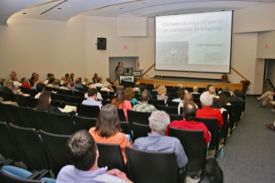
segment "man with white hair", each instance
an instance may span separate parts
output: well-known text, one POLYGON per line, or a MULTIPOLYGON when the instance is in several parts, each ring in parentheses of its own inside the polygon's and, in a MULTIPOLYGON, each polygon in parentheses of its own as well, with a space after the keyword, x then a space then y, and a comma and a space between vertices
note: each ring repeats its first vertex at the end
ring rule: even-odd
POLYGON ((196 115, 196 117, 203 118, 216 118, 218 121, 218 126, 220 126, 220 128, 223 124, 223 118, 221 113, 219 109, 214 109, 212 108, 213 98, 209 93, 210 92, 203 92, 205 93, 201 94, 200 98, 202 109, 198 109, 196 115))
POLYGON ((214 98, 220 99, 218 98, 220 97, 216 95, 216 88, 214 86, 210 86, 208 92, 209 90, 209 94, 214 98))
POLYGON ((173 137, 165 136, 165 131, 167 127, 170 123, 170 118, 168 114, 166 112, 162 111, 154 111, 156 112, 152 112, 151 116, 149 118, 149 124, 151 131, 152 132, 148 134, 148 137, 143 137, 136 139, 132 147, 140 150, 144 150, 160 152, 174 152, 176 156, 177 163, 179 168, 183 167, 187 164, 188 160, 184 150, 180 142, 177 138, 173 137))

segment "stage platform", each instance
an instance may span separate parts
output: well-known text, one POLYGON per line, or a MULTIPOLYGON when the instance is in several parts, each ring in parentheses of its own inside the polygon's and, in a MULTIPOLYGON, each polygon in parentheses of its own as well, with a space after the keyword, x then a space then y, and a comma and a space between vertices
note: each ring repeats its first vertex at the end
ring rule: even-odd
POLYGON ((221 88, 225 85, 226 85, 232 90, 238 89, 243 90, 243 83, 231 83, 223 82, 219 79, 215 79, 197 78, 177 77, 163 76, 158 76, 158 75, 152 78, 142 78, 138 80, 142 83, 150 84, 154 84, 156 83, 160 85, 173 86, 177 86, 180 84, 181 84, 185 87, 192 87, 196 85, 197 86, 200 88, 205 88, 210 84, 216 87, 217 88, 221 88))

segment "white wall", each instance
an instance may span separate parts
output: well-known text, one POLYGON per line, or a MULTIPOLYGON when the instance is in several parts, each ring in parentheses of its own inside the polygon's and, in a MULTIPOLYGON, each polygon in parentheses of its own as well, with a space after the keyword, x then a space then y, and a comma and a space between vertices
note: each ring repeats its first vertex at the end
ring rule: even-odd
POLYGON ((9 21, 9 26, 0 26, 0 71, 0 77, 8 78, 9 75, 12 70, 16 70, 19 79, 23 77, 30 77, 32 72, 36 72, 40 74, 40 79, 45 80, 47 73, 54 73, 57 78, 59 78, 67 72, 74 72, 75 76, 86 75, 85 32, 84 22, 85 22, 83 17, 79 17, 66 23, 67 22, 41 20, 22 18, 15 18, 9 21))

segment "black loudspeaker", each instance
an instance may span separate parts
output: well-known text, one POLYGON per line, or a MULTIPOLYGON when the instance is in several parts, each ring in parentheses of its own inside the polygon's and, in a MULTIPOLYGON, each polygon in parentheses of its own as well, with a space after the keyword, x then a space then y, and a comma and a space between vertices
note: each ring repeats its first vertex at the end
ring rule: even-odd
POLYGON ((106 50, 106 45, 107 39, 105 38, 97 38, 97 49, 100 50, 106 50))

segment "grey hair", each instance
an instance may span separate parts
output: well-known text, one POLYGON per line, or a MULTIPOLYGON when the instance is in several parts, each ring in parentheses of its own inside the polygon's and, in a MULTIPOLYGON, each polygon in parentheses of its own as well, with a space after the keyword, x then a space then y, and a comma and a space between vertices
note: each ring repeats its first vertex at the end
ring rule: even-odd
POLYGON ((208 107, 211 106, 212 106, 213 101, 213 97, 208 93, 210 92, 203 92, 200 97, 200 100, 203 105, 208 107))
POLYGON ((152 112, 152 113, 149 118, 149 125, 150 129, 156 132, 163 133, 166 129, 167 127, 170 123, 170 118, 168 114, 164 111, 156 111, 152 112))

